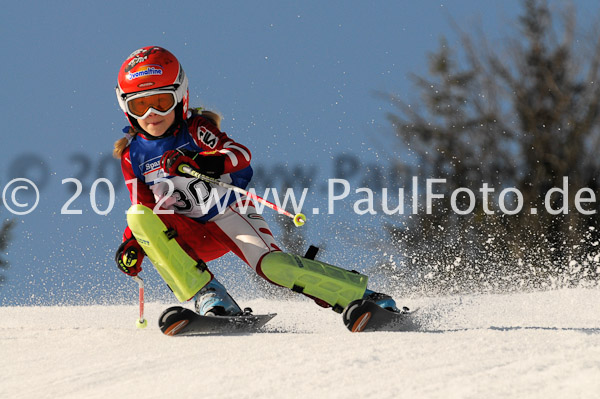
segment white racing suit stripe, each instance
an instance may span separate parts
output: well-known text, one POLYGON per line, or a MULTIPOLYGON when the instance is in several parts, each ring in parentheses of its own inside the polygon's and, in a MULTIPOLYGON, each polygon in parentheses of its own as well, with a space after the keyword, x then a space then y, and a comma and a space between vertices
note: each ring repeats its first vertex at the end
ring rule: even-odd
MULTIPOLYGON (((257 266, 262 257, 268 253, 279 249, 268 225, 262 216, 258 214, 253 206, 248 206, 246 213, 239 205, 240 202, 236 202, 228 207, 225 212, 214 217, 209 221, 216 224, 223 233, 227 235, 238 248, 245 258, 244 260, 256 271, 257 266)), ((245 197, 241 201, 248 201, 245 197)))

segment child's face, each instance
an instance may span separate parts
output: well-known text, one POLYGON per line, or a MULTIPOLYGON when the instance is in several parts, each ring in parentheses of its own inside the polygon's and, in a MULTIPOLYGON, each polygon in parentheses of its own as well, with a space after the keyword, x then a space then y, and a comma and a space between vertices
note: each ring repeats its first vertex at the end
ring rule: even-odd
POLYGON ((165 116, 162 116, 152 113, 144 119, 138 119, 138 123, 142 129, 152 136, 158 137, 164 134, 167 130, 173 123, 175 119, 175 109, 165 116))

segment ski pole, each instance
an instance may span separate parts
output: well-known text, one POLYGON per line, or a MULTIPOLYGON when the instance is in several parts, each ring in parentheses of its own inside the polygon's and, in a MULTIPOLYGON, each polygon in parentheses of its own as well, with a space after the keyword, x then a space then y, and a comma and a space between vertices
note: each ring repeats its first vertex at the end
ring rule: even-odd
POLYGON ((294 225, 298 227, 304 225, 306 221, 305 215, 301 213, 294 215, 282 208, 259 196, 253 193, 239 187, 223 182, 219 180, 202 174, 192 168, 186 164, 181 164, 178 168, 179 172, 185 173, 207 182, 215 184, 224 188, 230 189, 257 201, 278 212, 293 219, 294 225))
POLYGON ((138 276, 134 276, 133 279, 138 283, 139 289, 139 317, 136 321, 136 328, 142 329, 147 327, 147 321, 144 317, 144 282, 142 278, 138 276))

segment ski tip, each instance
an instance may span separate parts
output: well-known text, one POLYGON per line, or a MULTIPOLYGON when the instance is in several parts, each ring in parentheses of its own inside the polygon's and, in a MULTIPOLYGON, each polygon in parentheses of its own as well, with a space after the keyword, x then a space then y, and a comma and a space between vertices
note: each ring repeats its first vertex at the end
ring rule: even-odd
POLYGON ((345 326, 352 332, 359 332, 363 331, 367 324, 371 316, 370 312, 365 312, 361 314, 359 309, 364 302, 365 301, 360 299, 350 302, 344 310, 342 316, 345 326))
POLYGON ((184 327, 188 325, 189 321, 190 320, 184 319, 174 323, 164 330, 163 333, 168 336, 174 336, 178 334, 184 327))
POLYGON ((420 325, 412 318, 417 309, 410 311, 404 307, 401 312, 395 312, 381 307, 372 301, 364 300, 357 300, 352 302, 347 306, 342 315, 344 323, 348 330, 352 332, 383 331, 414 331, 418 329, 420 325))
POLYGON ((351 332, 355 333, 356 332, 362 332, 366 327, 368 323, 371 318, 372 314, 371 312, 366 312, 359 316, 352 326, 351 328, 351 332))

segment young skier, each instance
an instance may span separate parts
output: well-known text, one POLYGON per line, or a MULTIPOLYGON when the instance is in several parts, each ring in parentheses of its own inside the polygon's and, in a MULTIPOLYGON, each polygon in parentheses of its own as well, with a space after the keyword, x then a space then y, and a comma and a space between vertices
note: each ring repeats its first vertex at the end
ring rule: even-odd
MULTIPOLYGON (((201 265, 232 251, 262 277, 272 283, 294 289, 312 298, 320 305, 340 311, 352 300, 363 298, 376 302, 380 306, 397 312, 396 304, 391 297, 366 289, 366 276, 364 287, 352 286, 350 290, 328 288, 337 277, 326 276, 327 272, 319 271, 322 263, 313 261, 318 267, 305 268, 291 255, 281 252, 268 225, 246 198, 227 194, 227 190, 182 172, 179 166, 187 165, 202 174, 242 188, 247 186, 252 176, 250 150, 220 130, 220 116, 211 112, 188 109, 189 98, 187 77, 175 56, 161 47, 151 46, 134 51, 125 61, 119 71, 116 92, 119 104, 131 125, 125 128, 126 136, 115 143, 114 155, 121 160, 122 171, 129 191, 132 205, 141 204, 153 210, 172 211, 172 213, 158 212, 158 216, 187 255, 201 265), (323 279, 323 283, 297 282, 304 278, 301 273, 313 273, 308 280, 323 279)), ((209 282, 187 297, 185 293, 178 296, 179 301, 194 300, 196 311, 202 315, 241 315, 243 311, 227 292, 225 288, 211 273, 209 282)), ((115 259, 120 271, 135 277, 141 270, 144 251, 128 225, 115 259)), ((174 293, 190 292, 186 282, 169 282, 161 273, 174 293)), ((352 279, 355 274, 325 264, 323 271, 332 268, 333 272, 352 279)), ((178 264, 169 264, 166 269, 177 271, 178 264)))

